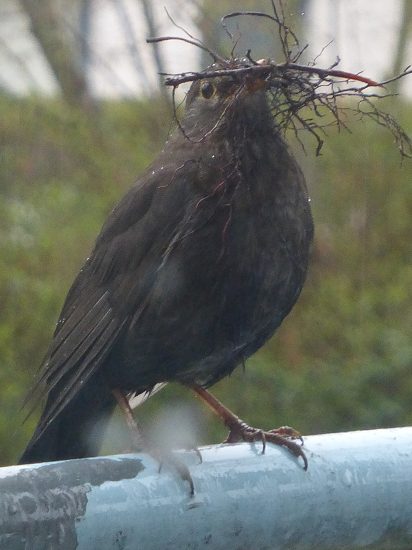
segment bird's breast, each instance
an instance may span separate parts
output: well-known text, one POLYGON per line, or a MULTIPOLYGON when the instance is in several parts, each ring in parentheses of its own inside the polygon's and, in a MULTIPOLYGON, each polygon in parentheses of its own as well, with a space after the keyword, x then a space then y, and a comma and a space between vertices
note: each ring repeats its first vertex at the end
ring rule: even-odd
POLYGON ((259 157, 251 153, 235 156, 227 155, 225 165, 219 158, 215 170, 208 169, 207 162, 192 163, 200 168, 197 184, 190 187, 185 214, 174 230, 156 271, 151 291, 137 320, 133 323, 126 346, 130 364, 134 365, 141 381, 143 372, 147 373, 147 381, 178 380, 188 383, 216 380, 228 373, 238 362, 254 353, 275 331, 295 303, 305 279, 312 233, 312 223, 304 179, 293 158, 281 147, 282 158, 270 149, 259 157))

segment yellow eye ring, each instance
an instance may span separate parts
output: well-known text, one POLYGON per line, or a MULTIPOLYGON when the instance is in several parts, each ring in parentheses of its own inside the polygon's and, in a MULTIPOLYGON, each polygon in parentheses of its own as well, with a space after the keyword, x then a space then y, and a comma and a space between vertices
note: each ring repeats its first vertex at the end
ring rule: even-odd
POLYGON ((200 95, 205 99, 211 99, 216 93, 216 89, 215 85, 208 81, 203 81, 200 85, 200 95))

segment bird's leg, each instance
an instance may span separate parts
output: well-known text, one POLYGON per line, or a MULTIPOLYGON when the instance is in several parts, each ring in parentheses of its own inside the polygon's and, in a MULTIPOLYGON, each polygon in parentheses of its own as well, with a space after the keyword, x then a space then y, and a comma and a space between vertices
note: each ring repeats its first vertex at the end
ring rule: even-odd
POLYGON ((175 458, 173 454, 161 449, 156 448, 145 439, 139 426, 133 415, 127 396, 122 390, 116 389, 111 391, 116 400, 124 416, 132 437, 132 443, 134 450, 141 452, 143 450, 159 462, 159 474, 163 463, 166 463, 172 466, 177 472, 183 481, 187 481, 189 484, 191 498, 194 494, 194 486, 192 477, 187 466, 177 459, 175 458))
POLYGON ((302 449, 302 445, 297 443, 294 439, 300 439, 303 445, 302 436, 295 430, 287 426, 280 427, 280 428, 267 431, 250 427, 246 424, 226 407, 209 392, 200 386, 196 385, 192 388, 198 396, 208 404, 229 430, 229 434, 224 443, 234 443, 240 441, 250 442, 261 441, 263 446, 262 455, 265 451, 266 443, 269 442, 281 446, 285 446, 295 457, 302 457, 304 464, 304 470, 307 470, 308 462, 306 457, 302 449))
POLYGON ((112 393, 118 403, 119 407, 123 414, 131 434, 132 440, 132 449, 138 452, 142 450, 145 446, 146 447, 142 433, 140 428, 135 418, 134 417, 127 397, 123 391, 118 389, 113 389, 112 393))

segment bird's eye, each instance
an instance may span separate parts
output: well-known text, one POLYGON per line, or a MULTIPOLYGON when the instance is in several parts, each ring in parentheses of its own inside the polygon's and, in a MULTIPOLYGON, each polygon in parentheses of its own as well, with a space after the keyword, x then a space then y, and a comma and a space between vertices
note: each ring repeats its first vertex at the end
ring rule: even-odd
POLYGON ((203 98, 208 99, 212 98, 215 95, 216 91, 216 87, 211 83, 207 81, 206 81, 201 84, 200 89, 200 93, 203 98))

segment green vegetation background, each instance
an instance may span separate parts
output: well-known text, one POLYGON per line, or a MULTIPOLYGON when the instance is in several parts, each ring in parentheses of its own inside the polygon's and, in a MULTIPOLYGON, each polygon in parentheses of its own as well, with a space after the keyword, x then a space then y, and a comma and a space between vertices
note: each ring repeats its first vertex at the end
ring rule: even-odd
MULTIPOLYGON (((304 434, 408 425, 412 423, 412 160, 402 162, 391 136, 369 121, 352 121, 351 132, 330 130, 320 157, 315 157, 315 144, 308 141, 306 157, 298 145, 294 148, 306 175, 311 194, 316 228, 316 237, 308 279, 298 304, 271 341, 232 376, 216 385, 213 392, 248 423, 269 429, 288 423, 304 434)), ((133 102, 105 103, 89 114, 52 100, 18 99, 0 95, 0 439, 0 466, 15 462, 34 429, 38 410, 24 423, 19 409, 48 345, 65 295, 88 254, 101 225, 113 205, 160 149, 172 125, 172 109, 169 105, 133 102)), ((149 430, 168 421, 167 430, 180 444, 200 444, 221 441, 226 433, 187 389, 171 385, 137 409, 142 423, 149 430), (188 441, 181 434, 189 423, 194 430, 188 441)), ((112 427, 103 452, 121 452, 127 448, 127 440, 112 427)), ((397 117, 409 134, 412 126, 412 108, 397 104, 397 117)))

